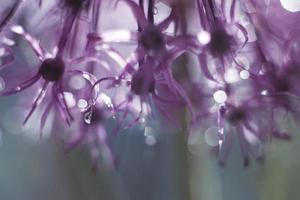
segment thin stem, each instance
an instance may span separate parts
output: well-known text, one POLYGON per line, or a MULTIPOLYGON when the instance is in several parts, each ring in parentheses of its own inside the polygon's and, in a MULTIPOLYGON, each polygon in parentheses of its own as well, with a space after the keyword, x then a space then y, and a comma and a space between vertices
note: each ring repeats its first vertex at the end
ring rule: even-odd
MULTIPOLYGON (((140 6, 143 13, 144 13, 144 0, 139 0, 139 6, 140 6)), ((142 30, 142 28, 138 22, 138 32, 141 32, 142 30)))
POLYGON ((101 1, 102 0, 95 0, 94 3, 92 13, 92 28, 91 26, 92 32, 96 32, 94 33, 98 32, 99 25, 98 27, 98 25, 100 13, 101 1))
POLYGON ((197 3, 198 11, 199 18, 200 22, 200 25, 205 29, 206 29, 206 25, 207 26, 205 22, 204 17, 205 14, 203 8, 202 2, 201 1, 203 0, 197 0, 196 3, 197 3))
POLYGON ((154 12, 154 7, 153 0, 149 0, 148 7, 148 21, 152 24, 154 24, 154 13, 153 10, 154 12))
POLYGON ((8 13, 0 23, 0 32, 1 32, 8 22, 12 19, 20 5, 22 1, 23 0, 19 0, 15 2, 11 8, 8 13))
POLYGON ((65 22, 63 26, 63 28, 58 44, 58 48, 57 57, 61 57, 66 45, 68 39, 70 35, 69 34, 69 33, 71 30, 75 20, 77 16, 77 12, 72 12, 68 17, 67 15, 65 22))

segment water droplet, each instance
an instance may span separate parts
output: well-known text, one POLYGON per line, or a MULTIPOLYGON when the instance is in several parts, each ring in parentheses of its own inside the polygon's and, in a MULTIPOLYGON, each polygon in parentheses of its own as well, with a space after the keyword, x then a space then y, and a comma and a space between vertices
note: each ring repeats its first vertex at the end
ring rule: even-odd
POLYGON ((87 108, 88 106, 88 102, 84 99, 79 99, 77 103, 78 108, 83 110, 87 108))
POLYGON ((84 114, 84 122, 88 124, 91 124, 92 116, 92 112, 87 112, 85 113, 84 114))

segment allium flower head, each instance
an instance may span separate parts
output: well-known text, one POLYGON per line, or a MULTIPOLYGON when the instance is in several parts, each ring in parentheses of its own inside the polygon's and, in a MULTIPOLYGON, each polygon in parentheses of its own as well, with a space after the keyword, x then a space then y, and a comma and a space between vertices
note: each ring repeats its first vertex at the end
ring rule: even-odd
POLYGON ((188 1, 174 0, 117 0, 112 2, 104 0, 69 0, 53 1, 49 7, 47 0, 29 0, 25 2, 42 17, 36 18, 26 14, 27 10, 21 6, 24 1, 17 1, 11 4, 0 13, 0 70, 6 85, 0 88, 0 94, 4 96, 16 94, 30 88, 37 94, 24 121, 26 123, 41 104, 43 108, 40 121, 42 131, 45 125, 51 109, 72 129, 71 137, 64 138, 66 134, 61 134, 68 149, 83 145, 88 145, 95 168, 99 163, 114 164, 112 152, 107 139, 109 134, 118 133, 133 126, 145 126, 151 124, 151 120, 169 122, 169 126, 190 133, 195 127, 216 128, 217 141, 214 147, 219 157, 220 164, 225 165, 234 139, 238 138, 245 166, 249 165, 251 159, 261 160, 264 156, 263 145, 272 138, 290 140, 290 135, 283 128, 280 118, 284 118, 283 112, 291 114, 294 119, 298 119, 300 90, 298 89, 299 81, 299 14, 289 12, 277 1, 260 1, 256 0, 240 1, 192 0, 188 1), (19 67, 19 59, 28 61, 28 52, 22 51, 24 40, 33 52, 39 63, 31 70, 22 69, 22 78, 6 78, 7 71, 19 67), (130 9, 131 19, 122 19, 115 16, 118 9, 130 9), (116 125, 113 132, 106 131, 105 120, 113 119, 116 125), (19 11, 26 13, 21 21, 16 16, 19 11), (279 22, 270 19, 277 12, 279 22), (119 22, 125 25, 132 23, 131 27, 123 26, 119 28, 119 22), (112 23, 108 18, 112 15, 112 23))

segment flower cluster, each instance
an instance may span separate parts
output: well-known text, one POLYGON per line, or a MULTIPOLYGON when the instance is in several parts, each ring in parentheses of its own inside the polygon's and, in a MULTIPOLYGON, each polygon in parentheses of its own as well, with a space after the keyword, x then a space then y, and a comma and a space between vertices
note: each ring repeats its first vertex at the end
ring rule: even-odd
POLYGON ((210 143, 217 154, 221 165, 225 165, 234 138, 238 138, 244 161, 244 166, 248 166, 250 159, 262 160, 264 155, 261 144, 273 138, 289 140, 291 136, 283 130, 281 120, 288 115, 297 118, 300 93, 298 86, 300 72, 298 14, 287 11, 278 1, 252 0, 239 1, 209 0, 173 0, 166 1, 144 0, 58 0, 54 1, 40 0, 16 1, 0 12, 0 65, 5 87, 0 87, 0 96, 14 95, 30 88, 34 90, 32 104, 24 120, 24 124, 28 123, 34 112, 41 112, 40 123, 40 133, 42 134, 50 112, 54 110, 57 118, 61 119, 51 125, 55 126, 62 121, 66 128, 73 127, 74 133, 67 137, 63 136, 68 150, 82 144, 88 144, 96 168, 99 160, 112 167, 114 159, 107 141, 107 134, 116 134, 129 127, 148 124, 153 120, 164 122, 169 127, 180 128, 190 135, 201 126, 211 130, 204 134, 215 134, 216 141, 210 143), (14 67, 24 68, 17 61, 21 53, 16 53, 22 42, 30 48, 36 57, 37 63, 35 67, 27 72, 22 69, 22 78, 9 76, 7 71, 14 67), (101 25, 106 22, 107 9, 124 25, 120 26, 112 24, 109 30, 101 25), (38 17, 30 15, 17 24, 19 13, 26 13, 29 9, 37 12, 38 17), (115 119, 115 130, 107 132, 105 128, 105 121, 115 119), (270 19, 275 12, 280 16, 277 23, 270 19), (130 13, 132 19, 123 19, 119 16, 130 13), (127 28, 119 28, 127 26, 126 21, 133 20, 133 25, 127 28), (124 8, 121 12, 113 11, 124 8))

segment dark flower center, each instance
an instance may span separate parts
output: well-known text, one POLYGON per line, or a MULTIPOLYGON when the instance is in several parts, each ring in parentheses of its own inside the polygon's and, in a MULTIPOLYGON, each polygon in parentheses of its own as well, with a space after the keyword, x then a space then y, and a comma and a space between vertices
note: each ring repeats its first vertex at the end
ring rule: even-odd
POLYGON ((131 83, 131 91, 136 94, 139 95, 143 95, 154 92, 155 86, 155 81, 153 76, 148 73, 147 73, 144 71, 140 71, 136 73, 135 73, 132 78, 131 83))
POLYGON ((39 74, 47 81, 54 82, 60 80, 64 73, 65 69, 65 65, 62 59, 60 58, 52 58, 44 60, 39 69, 39 74))
POLYGON ((211 32, 211 39, 209 45, 210 50, 213 56, 220 56, 224 55, 231 50, 232 40, 233 38, 223 29, 216 29, 211 32))
POLYGON ((147 50, 157 50, 162 48, 164 44, 164 41, 162 33, 161 33, 157 27, 151 25, 141 32, 141 34, 139 38, 139 43, 141 43, 143 47, 147 50))
POLYGON ((244 119, 246 114, 245 115, 245 111, 243 109, 239 108, 235 108, 231 109, 229 112, 228 110, 227 116, 227 120, 231 123, 235 123, 240 121, 244 119))
POLYGON ((273 84, 274 84, 274 89, 275 87, 276 92, 286 92, 290 90, 290 86, 289 81, 284 78, 277 78, 279 79, 275 80, 273 84))
POLYGON ((74 9, 75 10, 76 10, 80 9, 85 1, 88 1, 86 0, 63 0, 65 1, 65 5, 69 7, 74 9))

